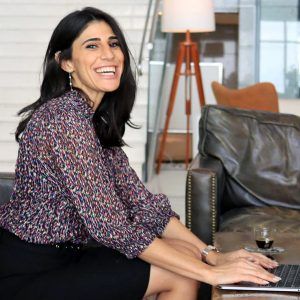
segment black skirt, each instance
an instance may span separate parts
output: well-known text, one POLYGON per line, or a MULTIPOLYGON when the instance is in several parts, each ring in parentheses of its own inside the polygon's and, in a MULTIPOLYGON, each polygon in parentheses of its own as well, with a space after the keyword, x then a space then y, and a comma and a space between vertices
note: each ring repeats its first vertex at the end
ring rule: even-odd
POLYGON ((137 258, 133 259, 128 259, 123 255, 116 251, 105 247, 92 247, 79 249, 71 245, 64 244, 55 246, 49 245, 42 245, 32 244, 21 240, 17 237, 5 230, 0 229, 0 298, 7 300, 24 300, 28 299, 33 300, 69 300, 81 300, 92 299, 115 300, 125 299, 132 300, 138 300, 142 299, 146 291, 148 285, 150 273, 150 265, 147 263, 137 258))

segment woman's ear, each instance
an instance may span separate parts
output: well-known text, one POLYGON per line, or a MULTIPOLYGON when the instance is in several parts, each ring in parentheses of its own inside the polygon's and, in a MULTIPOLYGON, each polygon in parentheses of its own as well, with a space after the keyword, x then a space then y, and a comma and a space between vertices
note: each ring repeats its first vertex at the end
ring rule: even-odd
POLYGON ((54 56, 55 60, 56 61, 59 66, 60 64, 60 59, 61 51, 57 51, 54 56))
POLYGON ((72 62, 69 60, 62 60, 61 63, 61 68, 65 71, 69 73, 72 73, 74 69, 73 66, 72 62))

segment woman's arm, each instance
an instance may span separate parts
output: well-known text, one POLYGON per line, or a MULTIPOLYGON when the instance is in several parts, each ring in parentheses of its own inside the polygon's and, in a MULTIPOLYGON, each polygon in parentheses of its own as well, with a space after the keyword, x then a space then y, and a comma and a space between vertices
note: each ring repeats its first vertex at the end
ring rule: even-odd
MULTIPOLYGON (((277 263, 268 258, 261 254, 251 253, 244 250, 235 251, 226 253, 218 253, 214 251, 209 252, 206 258, 207 262, 212 265, 218 265, 226 263, 227 261, 234 260, 238 258, 245 258, 263 266, 263 267, 270 268, 277 266, 277 263)), ((207 245, 201 241, 201 240, 182 224, 179 220, 175 218, 171 218, 162 235, 163 238, 181 240, 193 245, 201 252, 207 245)))
MULTIPOLYGON (((174 216, 176 215, 171 209, 168 199, 162 194, 155 195, 149 192, 143 184, 129 164, 127 156, 121 148, 115 148, 113 155, 110 156, 111 162, 115 168, 115 181, 119 196, 131 210, 132 214, 150 229, 157 235, 167 239, 180 240, 193 245, 197 248, 199 253, 207 246, 201 240, 190 231, 174 216), (161 232, 161 228, 165 228, 163 232, 161 232)), ((229 260, 233 260, 239 257, 242 257, 250 259, 266 267, 273 267, 276 265, 271 260, 260 254, 253 254, 243 250, 222 254, 220 254, 213 251, 209 252, 206 259, 211 265, 222 264, 229 260)))
POLYGON ((162 239, 157 238, 138 256, 142 259, 152 264, 189 278, 195 279, 199 281, 214 285, 239 282, 240 281, 247 281, 259 284, 265 284, 268 282, 275 282, 280 280, 265 270, 259 265, 252 262, 244 258, 239 258, 228 262, 220 266, 210 266, 195 258, 178 251, 174 248, 170 246, 162 239))
POLYGON ((114 169, 114 178, 116 191, 121 200, 123 201, 131 212, 132 216, 138 219, 154 233, 160 237, 163 232, 163 230, 171 217, 179 217, 171 208, 168 198, 162 194, 152 194, 144 185, 130 165, 127 156, 121 147, 115 147, 112 149, 107 151, 107 155, 109 158, 114 169))
POLYGON ((191 244, 198 248, 199 252, 201 252, 207 245, 203 242, 195 235, 188 229, 176 218, 171 218, 162 235, 163 238, 176 239, 182 240, 191 244))

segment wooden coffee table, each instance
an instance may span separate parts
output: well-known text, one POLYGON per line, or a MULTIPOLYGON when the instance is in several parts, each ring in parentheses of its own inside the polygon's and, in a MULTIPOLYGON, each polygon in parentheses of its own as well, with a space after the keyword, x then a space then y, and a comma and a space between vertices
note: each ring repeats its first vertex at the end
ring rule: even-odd
MULTIPOLYGON (((227 291, 216 288, 218 287, 213 287, 212 292, 212 299, 217 300, 234 300, 271 300, 269 299, 278 300, 300 300, 300 293, 272 292, 263 292, 241 291, 227 291)), ((277 236, 273 246, 283 247, 286 251, 280 254, 273 255, 276 260, 280 263, 299 264, 300 262, 300 234, 284 233, 277 236)), ((216 233, 215 244, 220 249, 225 252, 233 250, 237 250, 247 245, 256 246, 252 233, 222 232, 216 233)))

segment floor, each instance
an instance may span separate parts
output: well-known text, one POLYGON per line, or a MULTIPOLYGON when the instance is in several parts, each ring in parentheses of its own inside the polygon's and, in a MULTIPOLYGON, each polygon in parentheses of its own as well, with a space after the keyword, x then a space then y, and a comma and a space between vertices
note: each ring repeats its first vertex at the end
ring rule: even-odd
POLYGON ((180 164, 166 164, 162 166, 160 174, 155 174, 151 180, 146 183, 147 188, 153 193, 162 193, 168 196, 172 207, 175 212, 179 214, 181 222, 185 225, 185 188, 186 176, 187 172, 185 169, 184 165, 180 164))

